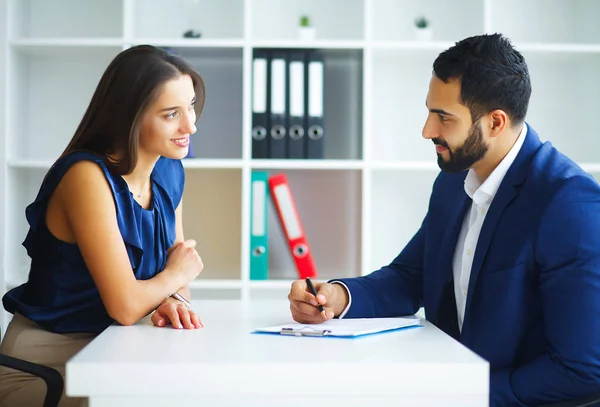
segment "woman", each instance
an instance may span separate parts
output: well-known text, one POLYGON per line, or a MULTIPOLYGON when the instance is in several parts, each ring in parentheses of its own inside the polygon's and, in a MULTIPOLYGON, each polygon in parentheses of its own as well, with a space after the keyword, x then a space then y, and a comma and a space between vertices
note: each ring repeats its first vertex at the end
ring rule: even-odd
MULTIPOLYGON (((6 293, 3 299, 5 309, 14 314, 0 347, 2 353, 55 368, 64 375, 66 362, 100 332, 116 321, 124 326, 133 324, 153 311, 152 320, 155 326, 194 329, 203 325, 185 300, 189 297, 188 283, 197 277, 203 266, 192 240, 183 241, 181 197, 184 185, 184 171, 180 160, 187 155, 190 135, 196 132, 195 122, 203 107, 205 92, 203 80, 185 61, 153 46, 137 46, 122 52, 110 64, 101 79, 86 112, 69 145, 47 174, 35 200, 25 211, 30 228, 23 244, 32 260, 28 282, 6 293)), ((26 374, 6 369, 0 369, 0 406, 41 405, 46 389, 42 381, 26 374)), ((81 400, 62 396, 61 406, 76 406, 81 400)))

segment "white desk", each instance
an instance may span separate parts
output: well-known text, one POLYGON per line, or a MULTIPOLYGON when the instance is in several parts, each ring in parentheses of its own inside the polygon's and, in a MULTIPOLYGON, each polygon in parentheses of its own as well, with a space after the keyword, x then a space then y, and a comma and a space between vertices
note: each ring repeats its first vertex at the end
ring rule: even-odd
POLYGON ((327 407, 383 406, 456 407, 488 406, 489 382, 489 364, 424 320, 424 327, 353 339, 296 337, 250 333, 254 328, 292 322, 288 303, 284 301, 195 301, 194 306, 206 328, 192 331, 153 327, 148 319, 132 327, 114 326, 109 328, 66 364, 66 388, 69 395, 90 397, 89 407, 223 406, 302 407, 321 405, 327 407))

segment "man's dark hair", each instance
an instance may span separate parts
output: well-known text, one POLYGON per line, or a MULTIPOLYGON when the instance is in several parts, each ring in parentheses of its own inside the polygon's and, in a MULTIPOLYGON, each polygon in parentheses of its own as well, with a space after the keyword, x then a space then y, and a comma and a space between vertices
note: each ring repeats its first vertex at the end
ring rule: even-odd
POLYGON ((527 65, 523 57, 512 45, 508 39, 500 34, 485 34, 471 37, 461 40, 438 56, 434 62, 433 67, 434 74, 441 80, 447 83, 452 79, 458 79, 461 83, 461 102, 470 109, 473 124, 482 116, 496 109, 501 109, 509 115, 513 124, 523 123, 527 112, 531 91, 530 78, 527 65))

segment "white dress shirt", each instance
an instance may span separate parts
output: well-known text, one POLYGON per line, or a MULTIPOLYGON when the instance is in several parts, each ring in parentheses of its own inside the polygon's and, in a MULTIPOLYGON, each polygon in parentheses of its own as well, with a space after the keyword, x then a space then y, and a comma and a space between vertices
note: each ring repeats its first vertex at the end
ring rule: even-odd
POLYGON ((472 201, 471 206, 465 216, 455 249, 453 264, 454 290, 457 308, 459 329, 462 331, 470 277, 475 251, 481 230, 488 210, 496 194, 505 175, 515 159, 523 144, 527 130, 525 123, 514 145, 504 158, 482 184, 472 168, 469 171, 464 182, 465 191, 472 201))
MULTIPOLYGON (((475 249, 478 241, 480 232, 488 210, 506 173, 514 161, 523 144, 527 131, 525 122, 514 145, 504 158, 485 181, 481 183, 473 170, 469 170, 464 182, 464 189, 472 201, 470 208, 465 216, 457 242, 453 259, 454 290, 457 308, 459 329, 462 330, 470 276, 475 249)), ((342 285, 348 293, 349 303, 339 317, 341 319, 347 314, 352 302, 352 297, 350 291, 346 285, 339 281, 332 282, 342 285)))

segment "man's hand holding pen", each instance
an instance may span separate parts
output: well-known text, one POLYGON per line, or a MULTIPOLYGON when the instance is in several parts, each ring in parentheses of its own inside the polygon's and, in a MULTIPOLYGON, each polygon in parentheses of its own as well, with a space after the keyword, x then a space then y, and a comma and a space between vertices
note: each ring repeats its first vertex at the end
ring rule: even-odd
POLYGON ((300 323, 321 323, 325 321, 341 314, 348 303, 348 295, 344 287, 338 284, 320 283, 316 282, 312 284, 317 295, 311 292, 311 283, 308 278, 307 280, 298 280, 293 282, 288 298, 290 302, 290 309, 294 320, 300 323), (321 311, 321 306, 325 316, 321 311))

